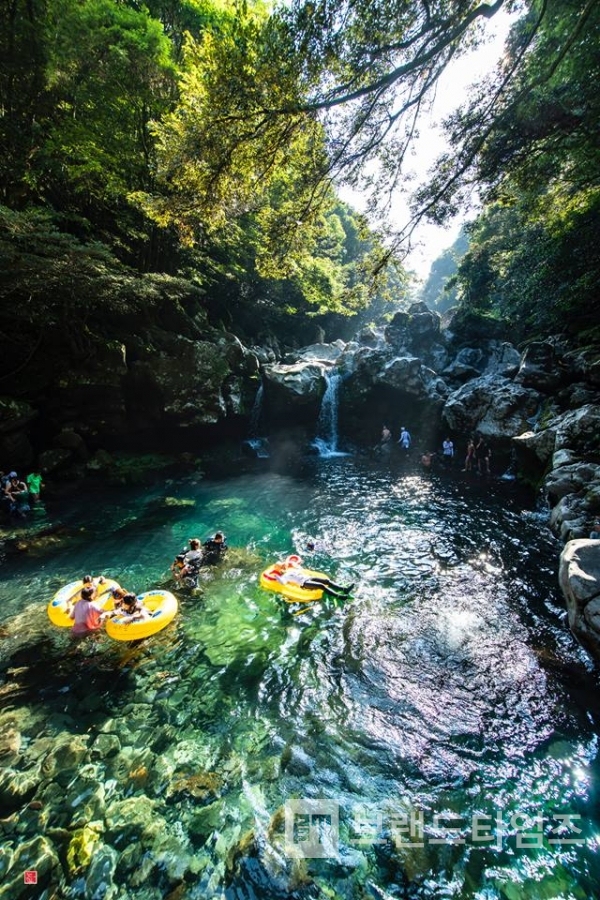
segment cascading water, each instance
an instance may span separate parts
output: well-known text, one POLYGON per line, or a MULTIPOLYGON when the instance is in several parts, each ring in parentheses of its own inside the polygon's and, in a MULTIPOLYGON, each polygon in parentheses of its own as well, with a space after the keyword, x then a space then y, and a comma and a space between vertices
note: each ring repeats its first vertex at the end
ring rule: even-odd
POLYGON ((250 418, 249 437, 244 443, 252 452, 258 458, 269 458, 268 442, 267 438, 259 436, 259 427, 263 404, 264 394, 264 386, 261 380, 254 402, 250 418))
POLYGON ((325 375, 327 387, 323 396, 317 427, 317 436, 312 444, 322 457, 343 456, 348 455, 338 450, 338 425, 339 389, 342 378, 340 372, 334 372, 325 375))

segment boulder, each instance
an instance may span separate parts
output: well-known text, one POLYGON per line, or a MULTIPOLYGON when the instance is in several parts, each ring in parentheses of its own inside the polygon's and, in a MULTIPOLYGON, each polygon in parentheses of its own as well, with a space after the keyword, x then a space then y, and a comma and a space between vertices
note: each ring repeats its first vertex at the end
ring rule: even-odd
POLYGON ((360 345, 371 347, 382 347, 385 343, 385 334, 384 329, 371 326, 366 326, 359 332, 357 340, 360 345))
POLYGON ((581 539, 568 542, 561 553, 559 567, 559 583, 566 600, 569 624, 574 634, 597 661, 600 661, 600 540, 581 539))
POLYGON ((522 465, 526 468, 531 468, 531 462, 538 469, 547 467, 555 451, 556 436, 554 431, 550 429, 546 429, 540 432, 527 431, 522 434, 514 436, 512 440, 517 453, 517 458, 522 465))
POLYGON ((552 506, 568 494, 575 494, 581 491, 589 482, 600 481, 600 465, 589 463, 578 462, 568 465, 564 465, 550 472, 544 483, 544 491, 549 502, 552 506))
POLYGON ((552 339, 546 341, 534 342, 529 345, 524 353, 515 381, 527 387, 532 387, 538 390, 550 393, 556 389, 564 378, 564 373, 558 368, 558 360, 557 349, 552 339))
POLYGON ((273 420, 299 422, 317 419, 320 403, 326 387, 326 375, 332 366, 312 360, 295 362, 289 365, 281 364, 265 367, 264 372, 265 400, 265 409, 269 418, 273 420))
POLYGON ((385 338, 387 343, 397 352, 413 351, 429 347, 440 340, 441 328, 441 316, 436 312, 431 311, 426 304, 421 302, 412 304, 407 312, 397 312, 385 329, 385 338))
POLYGON ((305 361, 312 360, 328 364, 332 364, 336 362, 344 351, 346 346, 343 341, 338 340, 332 343, 320 343, 310 345, 292 354, 288 354, 285 359, 285 363, 290 364, 303 360, 305 361))
POLYGON ((168 423, 183 427, 216 423, 226 417, 226 407, 222 389, 224 381, 231 371, 222 347, 208 341, 196 341, 179 336, 172 336, 171 345, 168 350, 151 350, 132 365, 129 383, 131 398, 130 409, 145 424, 168 423))
POLYGON ((481 342, 479 347, 465 347, 460 350, 453 361, 443 370, 442 375, 449 380, 463 382, 471 378, 475 378, 483 374, 501 375, 511 379, 517 371, 521 361, 521 356, 511 343, 494 340, 481 342))
POLYGON ((589 532, 587 517, 580 498, 574 494, 567 494, 561 498, 552 510, 550 517, 550 526, 555 533, 559 535, 563 542, 587 537, 589 532))
POLYGON ((420 399, 427 399, 435 401, 444 400, 448 394, 448 389, 444 381, 432 370, 424 366, 419 358, 413 357, 397 357, 385 364, 381 370, 374 374, 374 383, 388 387, 420 399))
POLYGON ((442 417, 450 432, 467 434, 477 431, 484 436, 496 438, 511 438, 528 430, 527 416, 532 407, 537 407, 542 399, 538 393, 515 383, 500 375, 484 375, 469 382, 450 394, 443 409, 442 417))
POLYGON ((553 426, 556 431, 556 450, 565 449, 570 449, 574 451, 581 457, 589 456, 600 457, 600 405, 588 404, 581 408, 570 411, 554 421, 553 426))
POLYGON ((574 377, 584 380, 594 387, 600 388, 600 352, 596 349, 586 348, 566 352, 563 358, 563 364, 567 366, 574 373, 574 377))

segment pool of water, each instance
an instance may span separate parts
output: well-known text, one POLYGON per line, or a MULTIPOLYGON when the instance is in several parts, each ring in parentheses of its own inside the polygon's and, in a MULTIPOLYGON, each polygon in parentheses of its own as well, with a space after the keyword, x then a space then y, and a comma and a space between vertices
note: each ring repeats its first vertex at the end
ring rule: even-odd
POLYGON ((1 878, 7 897, 202 898, 241 900, 280 898, 478 898, 583 898, 598 895, 598 677, 569 632, 557 581, 558 546, 538 513, 510 485, 397 469, 349 457, 310 460, 293 474, 262 469, 224 480, 184 478, 64 500, 48 513, 62 522, 65 535, 54 545, 3 559, 0 589, 0 737, 1 878), (105 636, 76 645, 46 618, 46 604, 58 587, 88 572, 109 575, 137 592, 169 583, 169 563, 190 537, 205 538, 217 529, 225 531, 231 551, 220 568, 206 572, 199 595, 179 594, 180 614, 165 631, 140 643, 115 643, 105 636), (294 606, 259 588, 257 576, 268 563, 295 551, 306 563, 356 587, 348 601, 294 606))

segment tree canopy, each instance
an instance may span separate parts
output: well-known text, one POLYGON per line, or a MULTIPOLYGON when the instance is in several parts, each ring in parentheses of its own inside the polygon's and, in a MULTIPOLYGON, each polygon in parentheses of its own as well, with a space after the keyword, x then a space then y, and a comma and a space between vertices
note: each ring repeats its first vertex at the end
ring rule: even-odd
POLYGON ((102 242, 115 261, 138 270, 185 277, 202 290, 214 321, 251 321, 253 303, 277 316, 354 315, 390 295, 398 304, 405 296, 403 273, 385 266, 422 215, 441 222, 478 196, 485 205, 480 219, 470 229, 470 248, 457 274, 458 299, 466 305, 517 319, 523 330, 549 328, 567 312, 576 327, 590 325, 584 313, 599 272, 594 234, 598 224, 599 122, 596 77, 599 67, 599 3, 595 0, 340 0, 296 0, 276 7, 259 0, 151 0, 147 6, 116 0, 10 0, 0 8, 0 200, 15 214, 42 207, 58 228, 84 245, 102 242), (482 40, 484 24, 502 9, 517 13, 505 56, 494 74, 472 92, 469 103, 446 122, 451 149, 436 164, 429 182, 415 193, 412 219, 395 238, 385 231, 384 213, 402 182, 412 141, 447 64, 482 40), (344 183, 371 190, 370 220, 378 229, 338 202, 337 188, 344 183))

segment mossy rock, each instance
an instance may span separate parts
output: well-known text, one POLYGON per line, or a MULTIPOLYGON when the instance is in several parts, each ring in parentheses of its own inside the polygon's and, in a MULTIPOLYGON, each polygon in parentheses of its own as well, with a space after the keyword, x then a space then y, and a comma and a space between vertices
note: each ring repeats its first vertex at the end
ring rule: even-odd
POLYGON ((100 841, 100 827, 90 824, 75 832, 72 837, 67 850, 67 864, 71 875, 74 875, 88 868, 94 853, 100 841))

